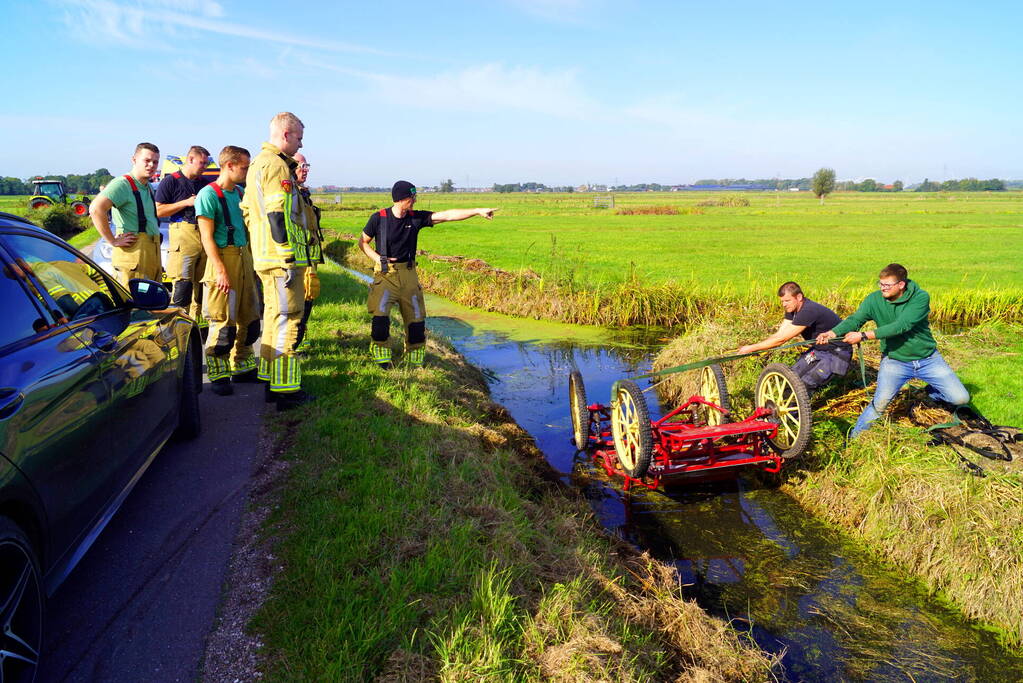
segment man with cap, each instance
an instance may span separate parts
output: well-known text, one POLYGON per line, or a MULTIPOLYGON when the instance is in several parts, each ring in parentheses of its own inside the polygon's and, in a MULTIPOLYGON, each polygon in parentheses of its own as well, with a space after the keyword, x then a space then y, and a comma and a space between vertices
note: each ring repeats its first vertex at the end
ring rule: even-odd
POLYGON ((309 267, 306 272, 304 311, 299 326, 296 350, 300 352, 308 351, 309 345, 306 335, 308 322, 315 299, 319 293, 319 282, 316 267, 324 262, 322 252, 322 235, 320 229, 321 211, 313 202, 310 189, 306 185, 310 167, 306 157, 299 151, 293 157, 297 165, 295 172, 300 194, 305 201, 306 222, 309 241, 308 245, 309 267))
POLYGON ((206 263, 206 257, 201 239, 194 207, 198 192, 211 181, 203 172, 209 164, 210 152, 202 146, 194 145, 189 150, 180 170, 164 176, 155 192, 157 218, 168 218, 170 249, 167 262, 167 275, 172 283, 172 304, 186 310, 202 326, 206 325, 201 313, 203 284, 202 279, 206 263))
POLYGON ((374 263, 374 279, 369 289, 368 310, 372 317, 370 350, 373 361, 383 368, 390 368, 392 355, 389 340, 389 316, 391 307, 397 302, 406 330, 406 357, 410 365, 422 367, 425 357, 425 304, 415 268, 418 233, 423 228, 444 222, 461 221, 477 215, 490 220, 497 208, 453 209, 439 212, 417 211, 413 209, 416 199, 416 187, 408 181, 400 180, 393 185, 391 193, 393 206, 371 215, 361 235, 360 248, 374 263), (371 240, 377 249, 369 247, 371 240))
POLYGON ((162 269, 160 254, 160 235, 154 197, 149 181, 159 165, 159 149, 152 143, 144 142, 138 144, 133 155, 131 172, 112 179, 90 205, 90 216, 101 237, 113 246, 112 264, 117 280, 127 287, 132 278, 158 280, 162 269), (115 228, 111 230, 111 213, 115 228))

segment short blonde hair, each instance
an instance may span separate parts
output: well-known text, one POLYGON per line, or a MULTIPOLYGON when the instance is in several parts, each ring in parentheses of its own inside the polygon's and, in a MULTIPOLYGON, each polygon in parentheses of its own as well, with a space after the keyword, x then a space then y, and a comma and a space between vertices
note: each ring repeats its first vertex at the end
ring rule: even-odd
POLYGON ((238 163, 251 158, 250 152, 244 148, 228 145, 221 150, 218 161, 221 168, 225 167, 228 163, 238 163))
POLYGON ((300 128, 304 129, 304 124, 297 116, 289 112, 282 112, 277 114, 271 119, 270 126, 271 134, 276 130, 285 131, 295 130, 300 128))

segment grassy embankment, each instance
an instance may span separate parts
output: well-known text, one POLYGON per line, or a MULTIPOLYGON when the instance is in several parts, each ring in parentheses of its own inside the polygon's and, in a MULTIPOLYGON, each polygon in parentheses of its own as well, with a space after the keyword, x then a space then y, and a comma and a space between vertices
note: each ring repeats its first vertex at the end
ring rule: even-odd
POLYGON ((448 347, 431 341, 427 366, 419 371, 401 368, 385 373, 367 364, 368 324, 364 309, 365 288, 328 265, 323 274, 324 291, 311 322, 312 355, 304 367, 304 385, 320 398, 306 413, 270 417, 293 464, 275 519, 285 537, 278 551, 285 567, 255 625, 269 645, 265 664, 272 680, 420 680, 440 678, 444 680, 762 680, 769 677, 769 663, 762 653, 744 644, 726 625, 679 598, 672 573, 606 538, 593 522, 586 505, 546 478, 543 457, 503 410, 489 401, 482 376, 448 347))
MULTIPOLYGON (((432 254, 470 256, 462 261, 431 262, 422 258, 422 280, 430 290, 464 304, 510 314, 578 323, 617 326, 647 324, 675 326, 714 311, 721 303, 747 306, 771 297, 779 283, 795 278, 813 295, 833 294, 841 312, 849 311, 871 288, 881 266, 899 260, 935 296, 934 315, 939 321, 972 323, 992 319, 1023 320, 1023 192, 1003 193, 847 193, 831 196, 823 207, 807 193, 745 193, 750 206, 699 206, 724 199, 715 193, 637 193, 618 196, 616 209, 593 209, 590 195, 425 194, 416 207, 429 210, 482 205, 502 207, 494 222, 478 220, 437 226, 422 233, 419 246, 432 254), (682 213, 619 215, 619 211, 644 211, 663 206, 682 213), (508 272, 497 279, 475 259, 508 272)), ((390 204, 384 195, 348 195, 340 208, 324 203, 326 228, 358 235, 372 209, 390 204)))
MULTIPOLYGON (((40 224, 41 211, 31 211, 27 205, 28 196, 1 196, 0 201, 0 211, 26 217, 38 225, 40 224)), ((92 226, 87 216, 79 220, 85 229, 67 240, 70 244, 80 249, 94 242, 99 239, 98 231, 92 226)))
MULTIPOLYGON (((988 473, 983 479, 965 473, 949 447, 927 447, 927 437, 908 420, 907 409, 924 398, 922 388, 903 392, 891 408, 892 421, 875 427, 858 440, 846 443, 845 435, 874 390, 861 390, 854 370, 842 384, 830 386, 814 399, 815 413, 811 451, 794 467, 787 469, 784 489, 815 515, 845 528, 890 562, 921 577, 930 589, 942 595, 965 614, 999 630, 1007 643, 1018 647, 1023 640, 1023 465, 1019 461, 1023 448, 1015 448, 1017 461, 1003 464, 970 454, 988 473)), ((1023 325, 989 324, 956 334, 938 336, 939 347, 971 391, 976 406, 996 424, 1023 425, 1023 325)), ((663 350, 655 366, 668 367, 730 350, 764 334, 777 322, 764 319, 759 312, 735 311, 698 326, 663 350)), ((752 389, 766 359, 756 357, 728 364, 725 369, 737 414, 746 415, 752 406, 752 389)), ((693 373, 672 376, 659 387, 668 403, 693 393, 693 373)), ((868 381, 875 376, 878 346, 868 343, 868 381)), ((937 410, 929 416, 932 424, 946 419, 948 414, 937 410)), ((792 352, 781 352, 769 360, 791 360, 792 352)))

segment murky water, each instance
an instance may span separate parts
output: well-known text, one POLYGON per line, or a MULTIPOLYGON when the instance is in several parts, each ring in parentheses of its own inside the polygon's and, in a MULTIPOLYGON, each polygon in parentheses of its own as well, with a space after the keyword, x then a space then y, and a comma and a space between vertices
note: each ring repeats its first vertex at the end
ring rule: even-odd
MULTIPOLYGON (((590 402, 607 402, 613 381, 649 370, 650 352, 660 333, 655 329, 636 336, 481 313, 431 298, 429 330, 449 337, 461 352, 490 376, 492 394, 536 440, 553 466, 583 490, 602 523, 613 532, 677 566, 685 591, 711 612, 729 619, 765 650, 783 654, 784 676, 792 681, 849 680, 955 680, 998 681, 1023 680, 1023 655, 1001 647, 991 633, 976 628, 926 594, 918 584, 887 568, 841 534, 804 513, 788 496, 742 479, 663 492, 634 491, 626 495, 617 483, 609 483, 601 471, 575 456, 567 405, 567 379, 570 369, 581 370, 590 402)), ((651 411, 660 414, 650 391, 651 411)))

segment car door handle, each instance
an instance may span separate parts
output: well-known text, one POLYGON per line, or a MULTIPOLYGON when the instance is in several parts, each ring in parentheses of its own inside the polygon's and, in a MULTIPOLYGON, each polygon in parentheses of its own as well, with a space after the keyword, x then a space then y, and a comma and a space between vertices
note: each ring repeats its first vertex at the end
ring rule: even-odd
POLYGON ((16 413, 22 404, 25 398, 24 394, 15 388, 4 388, 0 390, 0 420, 6 419, 16 413))

